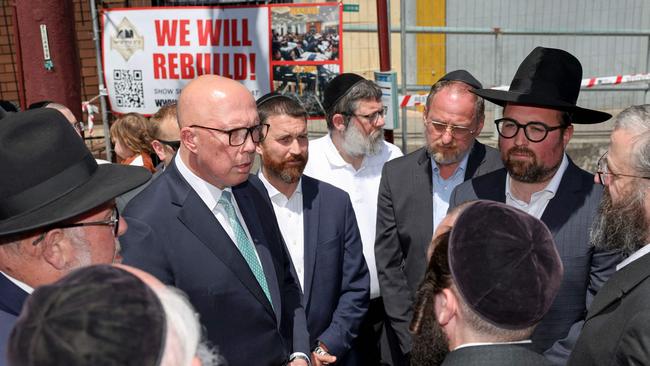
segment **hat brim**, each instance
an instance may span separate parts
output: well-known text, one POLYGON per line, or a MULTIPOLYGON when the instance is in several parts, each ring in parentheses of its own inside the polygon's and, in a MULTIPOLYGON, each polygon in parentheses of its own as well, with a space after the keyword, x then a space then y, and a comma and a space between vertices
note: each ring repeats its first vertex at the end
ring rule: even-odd
POLYGON ((74 217, 92 209, 126 192, 143 184, 149 180, 151 175, 147 170, 140 167, 115 164, 101 164, 89 180, 61 197, 45 205, 19 215, 0 222, 0 236, 19 233, 50 225, 74 217))
POLYGON ((542 95, 534 95, 510 91, 487 89, 476 89, 471 91, 489 101, 503 107, 508 103, 516 103, 540 107, 551 108, 572 113, 572 123, 577 124, 594 124, 604 122, 613 117, 608 113, 584 108, 571 104, 546 97, 542 95))

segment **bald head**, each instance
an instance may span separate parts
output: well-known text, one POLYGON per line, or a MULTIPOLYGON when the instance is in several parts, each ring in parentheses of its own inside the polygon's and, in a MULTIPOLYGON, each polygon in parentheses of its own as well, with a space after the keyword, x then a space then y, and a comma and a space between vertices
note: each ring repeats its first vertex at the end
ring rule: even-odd
MULTIPOLYGON (((251 93, 241 83, 215 75, 204 75, 189 83, 182 91, 178 103, 178 118, 181 129, 180 134, 181 145, 179 155, 184 164, 197 176, 220 189, 240 184, 248 178, 254 157, 256 145, 251 136, 254 126, 259 136, 259 120, 255 101, 251 93)), ((256 141, 260 140, 256 135, 256 141)))
POLYGON ((210 113, 216 111, 224 112, 233 102, 238 106, 251 106, 255 109, 255 101, 252 95, 242 84, 231 79, 215 75, 202 75, 188 84, 181 92, 178 102, 178 113, 179 123, 181 128, 202 122, 201 118, 210 113))

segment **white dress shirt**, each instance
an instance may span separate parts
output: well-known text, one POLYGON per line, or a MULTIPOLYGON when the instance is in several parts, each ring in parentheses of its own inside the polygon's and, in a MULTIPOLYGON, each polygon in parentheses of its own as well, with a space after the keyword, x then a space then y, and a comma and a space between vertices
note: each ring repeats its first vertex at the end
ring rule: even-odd
POLYGON ((301 288, 304 292, 304 232, 303 209, 302 181, 301 178, 293 194, 288 198, 274 187, 266 178, 260 169, 258 176, 265 187, 272 203, 276 218, 296 271, 301 288))
POLYGON ((555 196, 564 174, 568 166, 568 159, 565 153, 563 155, 563 159, 558 169, 549 183, 543 190, 536 192, 531 195, 530 203, 517 199, 511 192, 511 178, 509 173, 507 174, 506 181, 506 204, 519 209, 539 219, 540 219, 550 200, 555 196))
MULTIPOLYGON (((226 211, 218 202, 224 190, 228 191, 232 193, 232 189, 229 186, 222 190, 204 180, 195 174, 185 165, 180 157, 180 154, 176 154, 175 161, 176 166, 179 172, 210 210, 221 225, 224 230, 235 244, 237 243, 234 231, 230 224, 226 211)), ((231 201, 237 216, 247 236, 251 243, 253 242, 245 221, 242 216, 234 194, 231 201)), ((254 244, 252 246, 259 262, 259 258, 254 244)))
POLYGON ((478 346, 495 345, 509 345, 526 344, 530 344, 533 342, 529 339, 525 340, 518 341, 502 342, 482 342, 466 343, 459 346, 454 349, 454 351, 463 348, 478 346))
POLYGON ((328 134, 322 137, 309 142, 309 158, 304 173, 309 176, 331 184, 343 190, 349 194, 355 214, 360 232, 363 248, 363 252, 370 274, 371 300, 380 296, 374 250, 376 227, 377 199, 382 169, 385 162, 403 155, 399 148, 392 144, 385 142, 379 152, 372 156, 366 156, 363 161, 361 167, 357 170, 342 158, 328 134))
POLYGON ((644 246, 640 249, 635 252, 617 265, 616 267, 616 271, 620 270, 634 261, 641 258, 642 257, 647 254, 650 253, 650 243, 644 246))

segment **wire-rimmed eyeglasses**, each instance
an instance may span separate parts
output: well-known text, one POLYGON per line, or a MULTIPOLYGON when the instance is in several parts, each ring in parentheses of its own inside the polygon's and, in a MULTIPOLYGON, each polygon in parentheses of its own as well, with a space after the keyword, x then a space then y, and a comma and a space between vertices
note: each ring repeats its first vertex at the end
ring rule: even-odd
POLYGON ((243 145, 250 133, 251 138, 254 143, 262 142, 265 138, 268 132, 269 124, 262 123, 251 127, 245 127, 226 130, 215 128, 198 125, 191 125, 188 127, 199 128, 222 133, 227 134, 229 139, 229 145, 234 147, 243 145))
POLYGON ((597 165, 597 173, 599 180, 602 185, 608 185, 612 177, 616 178, 619 177, 624 177, 644 179, 650 179, 650 177, 641 176, 616 173, 610 171, 607 162, 607 158, 608 150, 599 158, 597 165))
POLYGON ((519 129, 523 129, 527 139, 532 142, 541 142, 546 138, 549 132, 567 127, 563 125, 551 127, 541 122, 533 121, 523 124, 511 118, 505 117, 495 120, 495 122, 499 135, 504 138, 509 139, 515 137, 519 131, 519 129))
POLYGON ((367 115, 362 115, 354 113, 342 113, 343 115, 350 116, 355 116, 355 117, 367 120, 369 124, 374 125, 376 125, 379 120, 379 117, 383 117, 382 118, 386 115, 388 108, 387 106, 382 106, 382 109, 380 110, 367 115))
POLYGON ((457 138, 463 138, 472 135, 476 132, 476 129, 471 129, 467 127, 445 123, 443 122, 432 120, 426 120, 425 118, 425 122, 431 125, 438 134, 443 134, 447 131, 450 131, 451 135, 457 138))

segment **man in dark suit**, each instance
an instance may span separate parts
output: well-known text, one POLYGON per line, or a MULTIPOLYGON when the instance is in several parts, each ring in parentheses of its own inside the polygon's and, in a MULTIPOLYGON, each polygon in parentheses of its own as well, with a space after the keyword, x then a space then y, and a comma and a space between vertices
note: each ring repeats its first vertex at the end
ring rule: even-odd
POLYGON ((411 361, 414 366, 425 365, 549 365, 548 361, 530 348, 530 336, 534 328, 549 309, 560 287, 563 271, 561 261, 548 228, 539 220, 521 211, 501 203, 490 201, 476 201, 469 204, 459 213, 450 230, 437 235, 432 242, 432 255, 423 281, 418 290, 413 320, 410 329, 414 335, 411 361), (511 229, 503 230, 502 225, 511 229))
POLYGON ((276 93, 271 93, 260 98, 257 102, 261 123, 269 123, 269 135, 257 147, 262 163, 259 179, 250 179, 269 200, 272 205, 304 294, 303 301, 306 312, 310 341, 314 348, 312 355, 313 365, 319 365, 323 362, 331 363, 335 361, 337 365, 358 365, 359 359, 353 344, 369 305, 370 281, 367 266, 364 259, 361 240, 353 208, 348 194, 333 186, 302 174, 308 158, 307 120, 308 114, 296 100, 276 93))
POLYGON ((189 83, 181 93, 178 104, 178 117, 181 128, 181 146, 175 158, 162 175, 129 203, 124 214, 133 230, 123 239, 124 263, 143 269, 157 277, 164 283, 173 285, 185 291, 207 329, 208 337, 219 349, 229 365, 282 365, 288 361, 290 365, 306 365, 309 361, 308 337, 299 287, 291 273, 291 267, 273 211, 264 198, 248 181, 256 145, 266 136, 268 125, 259 124, 254 98, 243 85, 230 79, 212 75, 204 75, 189 83))
POLYGON ((601 187, 594 185, 592 175, 576 166, 564 152, 573 132, 572 123, 598 123, 611 118, 609 114, 576 106, 582 74, 580 62, 566 51, 539 47, 531 52, 517 70, 509 91, 482 89, 473 92, 503 107, 503 118, 496 120, 501 156, 506 168, 471 180, 458 186, 452 195, 450 207, 478 198, 499 201, 520 209, 542 220, 552 232, 565 269, 563 284, 552 308, 536 329, 532 339, 537 350, 545 352, 545 356, 555 364, 564 365, 581 329, 587 307, 606 279, 614 272, 614 268, 620 259, 616 253, 595 249, 589 245, 589 229, 602 194, 601 187))
POLYGON ((115 239, 127 229, 126 224, 117 213, 114 202, 116 196, 145 182, 151 174, 140 168, 113 164, 98 165, 92 155, 63 114, 56 110, 42 108, 13 114, 3 119, 0 125, 0 164, 7 179, 0 179, 0 365, 4 365, 5 337, 13 327, 13 319, 20 314, 24 301, 34 288, 54 282, 76 268, 93 264, 113 262, 119 254, 115 239))
POLYGON ((569 365, 626 365, 649 364, 650 358, 650 254, 650 202, 650 167, 648 160, 650 145, 650 104, 628 107, 616 117, 608 151, 598 162, 597 182, 605 185, 605 192, 593 227, 591 240, 594 245, 600 248, 620 251, 626 259, 616 267, 617 271, 604 285, 591 304, 582 331, 569 360, 569 365))
POLYGON ((375 250, 380 289, 384 299, 388 323, 393 335, 390 339, 397 343, 394 348, 401 349, 402 360, 395 363, 406 364, 411 347, 411 337, 408 330, 414 293, 423 277, 426 267, 426 252, 433 233, 447 212, 449 196, 456 185, 470 178, 496 170, 503 166, 497 150, 482 144, 476 140, 484 124, 484 100, 469 92, 474 88, 481 88, 481 84, 465 70, 457 70, 447 74, 432 86, 426 105, 423 118, 425 128, 426 146, 405 156, 387 162, 383 169, 379 191, 375 250))

